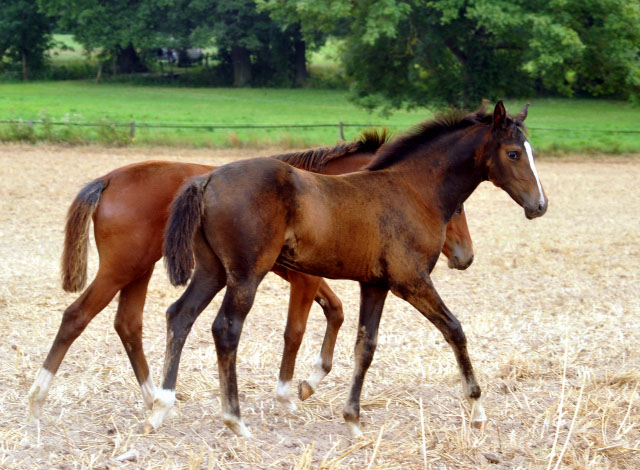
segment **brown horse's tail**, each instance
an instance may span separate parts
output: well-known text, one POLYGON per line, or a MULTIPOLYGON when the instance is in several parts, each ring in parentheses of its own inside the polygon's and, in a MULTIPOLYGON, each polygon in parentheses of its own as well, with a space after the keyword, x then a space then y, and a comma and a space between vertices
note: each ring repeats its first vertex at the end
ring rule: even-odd
POLYGON ((171 284, 175 286, 185 285, 188 281, 194 268, 193 249, 193 240, 195 232, 199 228, 204 208, 204 191, 209 180, 209 175, 193 179, 183 186, 178 195, 171 204, 169 218, 164 236, 163 254, 165 258, 165 264, 171 284))
POLYGON ((89 229, 92 217, 99 203, 102 192, 106 187, 108 182, 102 179, 97 179, 88 184, 79 192, 69 208, 67 214, 63 252, 61 262, 62 288, 68 292, 77 292, 85 286, 87 278, 87 268, 89 229))

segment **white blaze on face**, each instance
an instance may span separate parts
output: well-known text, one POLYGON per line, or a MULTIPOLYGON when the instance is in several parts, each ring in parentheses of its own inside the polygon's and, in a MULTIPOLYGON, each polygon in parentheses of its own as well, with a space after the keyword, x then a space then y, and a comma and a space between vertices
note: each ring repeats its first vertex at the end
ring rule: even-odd
POLYGON ((545 200, 544 199, 544 195, 538 173, 534 162, 533 155, 533 150, 529 142, 525 139, 524 145, 527 155, 530 166, 536 180, 537 185, 539 192, 539 204, 544 204, 545 200))

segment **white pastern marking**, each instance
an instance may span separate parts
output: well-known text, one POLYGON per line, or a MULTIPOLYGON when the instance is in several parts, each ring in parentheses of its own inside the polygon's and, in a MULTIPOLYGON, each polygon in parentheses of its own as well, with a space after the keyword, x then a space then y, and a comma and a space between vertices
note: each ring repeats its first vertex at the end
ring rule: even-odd
POLYGON ((541 184, 537 170, 534 162, 533 155, 533 150, 529 142, 525 140, 524 145, 527 155, 530 166, 533 173, 535 177, 539 192, 540 196, 539 200, 539 204, 544 204, 544 196, 541 184))
POLYGON ((156 389, 151 375, 149 375, 145 382, 140 386, 143 399, 145 405, 148 409, 152 409, 155 396, 156 389))
POLYGON ((39 372, 36 378, 29 391, 29 397, 33 399, 39 400, 43 400, 46 396, 48 392, 51 382, 54 376, 51 372, 43 368, 39 372))
POLYGON ((472 408, 471 413, 471 422, 479 423, 487 421, 486 415, 482 405, 479 398, 475 400, 470 400, 471 408, 472 408))
POLYGON ((28 393, 29 409, 29 417, 30 421, 36 421, 40 419, 42 405, 48 393, 54 374, 42 367, 39 372, 28 393))
POLYGON ((279 379, 276 388, 276 400, 289 411, 294 411, 298 408, 291 399, 291 392, 290 381, 283 382, 279 379))
POLYGON ((223 422, 237 435, 241 437, 250 438, 251 434, 247 427, 245 425, 243 421, 234 415, 226 413, 222 415, 223 422))
POLYGON ((350 436, 355 439, 356 438, 361 438, 363 435, 359 424, 354 422, 348 421, 346 423, 350 436))
POLYGON ((322 365, 322 358, 321 354, 319 354, 313 364, 313 368, 311 373, 306 382, 310 385, 314 392, 322 379, 327 375, 322 365))
POLYGON ((148 423, 156 430, 162 423, 165 417, 175 403, 175 390, 165 389, 157 389, 155 392, 152 411, 148 419, 148 423))

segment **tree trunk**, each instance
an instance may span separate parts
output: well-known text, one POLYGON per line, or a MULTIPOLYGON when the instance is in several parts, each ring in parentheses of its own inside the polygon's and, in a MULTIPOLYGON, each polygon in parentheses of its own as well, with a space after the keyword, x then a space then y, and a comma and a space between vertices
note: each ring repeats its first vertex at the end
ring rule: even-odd
POLYGON ((308 77, 306 65, 306 44, 303 40, 299 39, 294 42, 295 56, 295 86, 299 87, 303 87, 307 85, 307 81, 308 77))
POLYGON ((24 81, 28 80, 28 74, 27 59, 27 55, 25 51, 22 51, 21 55, 22 63, 22 77, 24 81))
POLYGON ((116 48, 116 56, 117 66, 119 73, 129 74, 132 73, 143 73, 149 70, 141 60, 132 44, 130 44, 125 48, 118 46, 116 48))
POLYGON ((231 55, 234 77, 233 87, 241 87, 249 85, 252 79, 251 72, 251 65, 249 51, 243 47, 234 45, 231 50, 231 55))
POLYGON ((100 83, 101 82, 103 67, 103 62, 100 60, 99 59, 98 65, 98 69, 96 77, 96 83, 100 83))

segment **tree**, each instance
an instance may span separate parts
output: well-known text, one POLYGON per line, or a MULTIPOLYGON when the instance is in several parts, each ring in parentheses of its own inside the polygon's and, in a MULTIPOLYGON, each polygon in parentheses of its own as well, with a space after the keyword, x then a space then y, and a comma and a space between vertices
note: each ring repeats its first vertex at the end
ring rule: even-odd
POLYGON ((112 61, 114 72, 127 73, 143 72, 148 69, 139 55, 139 51, 146 51, 163 44, 165 37, 162 28, 165 24, 166 12, 172 3, 164 0, 39 0, 40 7, 48 14, 57 17, 59 28, 73 33, 75 39, 89 51, 100 50, 103 59, 112 61))
POLYGON ((29 77, 29 71, 44 67, 45 55, 52 42, 52 21, 43 14, 39 12, 37 4, 28 0, 0 0, 0 41, 0 62, 3 57, 8 57, 13 63, 21 63, 22 77, 26 81, 29 77))
POLYGON ((343 64, 352 84, 352 96, 359 103, 369 107, 382 106, 388 108, 433 104, 474 106, 483 98, 520 95, 537 92, 570 94, 585 92, 589 94, 614 94, 628 97, 639 94, 640 77, 638 71, 639 0, 620 2, 613 0, 564 0, 517 2, 510 0, 375 0, 368 2, 336 0, 320 0, 313 2, 300 2, 296 0, 260 0, 272 14, 301 23, 303 34, 319 30, 342 37, 344 42, 343 64))
POLYGON ((270 17, 268 13, 257 9, 255 0, 221 0, 215 1, 191 0, 184 10, 187 16, 202 19, 192 31, 191 37, 209 36, 218 49, 220 58, 231 66, 233 77, 233 85, 238 87, 253 84, 285 86, 304 83, 306 79, 305 44, 298 24, 283 25, 270 17))

